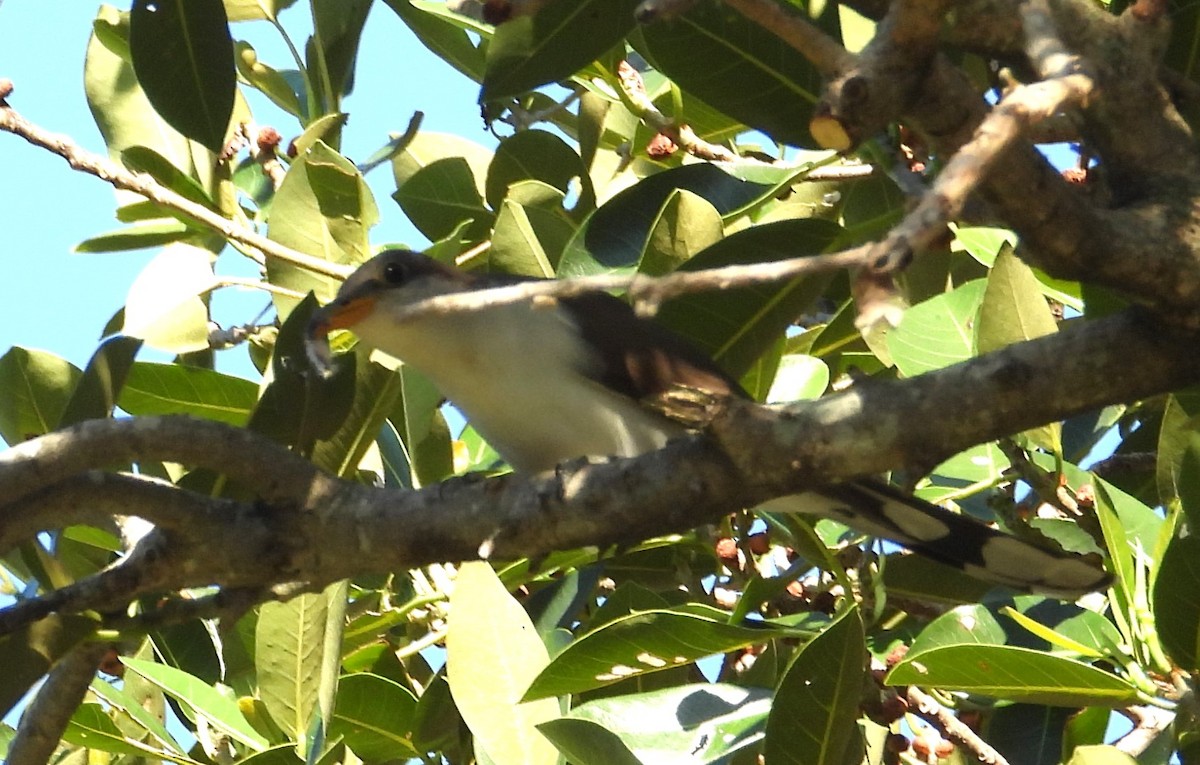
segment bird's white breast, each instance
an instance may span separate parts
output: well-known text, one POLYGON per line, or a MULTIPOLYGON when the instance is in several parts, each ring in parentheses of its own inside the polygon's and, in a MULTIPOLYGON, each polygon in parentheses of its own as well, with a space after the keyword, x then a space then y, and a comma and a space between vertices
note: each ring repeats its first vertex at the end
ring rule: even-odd
POLYGON ((633 456, 662 447, 668 439, 683 432, 680 426, 648 410, 628 397, 610 390, 589 377, 600 362, 599 356, 584 346, 573 320, 559 308, 514 304, 453 316, 429 316, 397 322, 380 310, 353 328, 360 339, 424 372, 500 454, 518 471, 537 472, 548 470, 564 460, 584 456, 633 456))

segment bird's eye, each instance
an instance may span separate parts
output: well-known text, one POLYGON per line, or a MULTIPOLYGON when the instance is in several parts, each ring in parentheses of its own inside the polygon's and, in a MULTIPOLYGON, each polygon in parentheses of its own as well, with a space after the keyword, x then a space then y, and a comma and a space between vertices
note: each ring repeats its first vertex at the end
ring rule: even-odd
POLYGON ((386 282, 393 285, 399 285, 406 281, 407 276, 405 267, 400 263, 396 262, 392 262, 385 265, 383 269, 383 277, 386 282))

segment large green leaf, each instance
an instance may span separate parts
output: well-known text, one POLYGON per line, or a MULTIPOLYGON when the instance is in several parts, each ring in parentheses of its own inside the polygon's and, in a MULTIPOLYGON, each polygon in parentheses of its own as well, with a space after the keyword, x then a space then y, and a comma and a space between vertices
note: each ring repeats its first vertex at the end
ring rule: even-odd
POLYGON ((436 161, 418 170, 398 188, 393 197, 420 232, 431 240, 441 239, 451 234, 465 221, 471 221, 464 235, 469 241, 478 241, 486 237, 493 220, 493 213, 485 207, 477 189, 476 180, 467 159, 460 157, 448 157, 436 161))
POLYGON ((411 739, 411 730, 417 703, 416 697, 407 689, 392 680, 369 673, 344 675, 339 681, 334 714, 329 733, 331 738, 341 737, 349 748, 360 758, 367 762, 388 762, 418 757, 420 753, 414 748, 411 739))
POLYGON ((118 158, 125 149, 137 146, 150 148, 162 156, 172 165, 199 179, 202 186, 208 188, 212 182, 215 154, 188 139, 166 123, 151 105, 136 78, 130 60, 129 37, 129 16, 107 5, 99 9, 88 48, 84 76, 85 90, 89 106, 111 156, 118 158))
MULTIPOLYGON (((143 707, 141 699, 137 698, 125 688, 119 688, 97 677, 91 684, 91 691, 105 703, 117 710, 128 719, 123 726, 118 724, 128 737, 144 741, 147 735, 154 737, 158 743, 154 745, 181 757, 185 754, 184 750, 169 732, 161 719, 143 707)), ((140 678, 135 675, 130 675, 128 686, 141 685, 140 678)))
POLYGON ((568 717, 543 723, 539 727, 572 762, 581 765, 616 765, 644 763, 702 763, 723 762, 736 752, 752 746, 762 739, 771 697, 769 689, 719 684, 691 684, 683 686, 590 701, 573 710, 568 717))
POLYGON ((238 73, 252 86, 268 97, 275 104, 290 114, 299 117, 303 116, 302 98, 303 94, 298 92, 286 76, 260 60, 255 50, 250 44, 243 41, 236 41, 235 46, 236 52, 235 61, 238 73))
POLYGON ((1019 647, 969 644, 965 645, 947 645, 914 654, 910 652, 884 679, 887 685, 917 684, 980 694, 1010 700, 1061 706, 1079 706, 1102 705, 1116 708, 1137 702, 1140 694, 1131 683, 1104 670, 1076 661, 1019 647))
MULTIPOLYGON (((731 8, 715 3, 698 3, 680 17, 647 25, 640 30, 642 44, 636 46, 656 68, 665 73, 683 89, 749 126, 760 130, 779 142, 805 146, 815 146, 807 127, 822 83, 820 74, 808 59, 771 30, 762 27, 731 8), (709 62, 722 62, 718 67, 709 62)), ((835 17, 837 6, 825 6, 835 17)))
POLYGON ((92 236, 76 244, 72 251, 83 254, 117 252, 160 247, 178 242, 195 234, 195 229, 182 222, 161 220, 119 228, 92 236))
POLYGON ((1169 508, 1177 501, 1194 528, 1200 528, 1200 394, 1190 391, 1169 395, 1164 407, 1158 441, 1158 458, 1156 464, 1156 478, 1159 501, 1169 508))
MULTIPOLYGON (((1000 249, 988 278, 983 300, 980 306, 976 335, 978 352, 985 353, 1000 349, 1012 344, 1037 338, 1057 331, 1057 324, 1045 299, 1032 269, 1016 257, 1011 247, 1005 246, 1000 249)), ((1056 422, 1025 432, 1026 436, 1037 445, 1057 454, 1062 453, 1061 424, 1056 422)))
MULTIPOLYGON (((378 220, 378 211, 371 193, 361 174, 351 162, 318 140, 311 149, 293 162, 272 203, 268 234, 275 241, 332 263, 356 265, 366 261, 372 255, 367 232, 378 220)), ((272 283, 303 293, 313 289, 321 303, 331 301, 340 286, 340 280, 321 276, 299 267, 269 257, 266 269, 272 283)), ((277 296, 273 297, 280 314, 285 317, 298 301, 294 298, 277 296)))
POLYGON ((678 189, 686 190, 708 201, 722 217, 742 212, 769 196, 777 187, 770 182, 745 181, 709 163, 688 165, 652 175, 614 196, 592 215, 565 254, 559 268, 559 276, 564 278, 632 269, 642 260, 648 236, 658 221, 662 207, 678 189))
POLYGON ((539 6, 534 13, 516 16, 499 25, 487 50, 485 72, 479 101, 488 102, 515 97, 540 86, 569 77, 621 41, 635 26, 634 11, 640 0, 553 0, 539 6))
POLYGON ((212 420, 237 425, 244 425, 257 400, 258 388, 254 382, 206 369, 177 364, 136 362, 130 369, 118 400, 119 406, 128 413, 140 416, 172 414, 190 414, 212 420))
POLYGON ((167 246, 147 264, 131 285, 126 300, 122 332, 141 339, 150 347, 170 353, 180 354, 208 349, 209 316, 207 296, 217 283, 212 266, 213 252, 184 243, 174 243, 167 246))
POLYGON ((307 452, 317 440, 330 438, 342 424, 354 403, 355 375, 356 369, 352 359, 335 358, 334 373, 329 377, 313 374, 306 350, 306 326, 316 304, 311 295, 300 303, 284 323, 277 338, 272 355, 268 385, 262 394, 248 424, 248 428, 269 436, 282 443, 297 445, 307 452))
POLYGON ((524 130, 504 139, 497 149, 488 170, 485 187, 487 204, 497 210, 513 183, 530 179, 542 181, 561 191, 564 195, 570 191, 572 181, 578 182, 582 188, 577 208, 587 211, 594 207, 595 197, 590 177, 578 153, 557 136, 542 130, 524 130))
POLYGON ((753 627, 730 624, 717 613, 691 613, 679 610, 658 609, 633 613, 613 620, 577 639, 556 656, 529 687, 526 698, 532 699, 578 693, 614 684, 623 680, 689 663, 701 658, 764 642, 783 633, 769 626, 753 627))
POLYGON ((446 641, 448 677, 454 700, 463 718, 490 759, 498 765, 553 765, 558 759, 556 749, 535 729, 538 724, 559 717, 558 700, 546 699, 523 703, 522 696, 531 681, 548 662, 548 653, 527 613, 509 594, 487 561, 473 561, 461 565, 450 600, 450 614, 446 641))
POLYGON ((255 633, 255 659, 259 694, 275 723, 294 740, 305 739, 317 706, 329 602, 326 593, 308 593, 284 602, 268 602, 261 605, 255 633))
POLYGON ((171 762, 183 765, 200 765, 197 761, 166 749, 147 744, 126 736, 100 704, 86 703, 76 709, 62 735, 63 741, 91 750, 171 762))
POLYGON ((64 427, 89 419, 97 419, 111 416, 134 358, 141 346, 141 341, 131 337, 115 336, 103 341, 89 361, 70 399, 64 408, 57 427, 64 427))
POLYGON ((1078 710, 1069 708, 1024 704, 1013 704, 997 708, 990 717, 987 729, 987 741, 1003 755, 1008 762, 1026 765, 1059 765, 1062 757, 1065 733, 1068 723, 1078 710))
POLYGON ((1173 538, 1162 560, 1155 582, 1153 604, 1158 635, 1164 647, 1179 666, 1186 671, 1193 672, 1200 668, 1200 538, 1190 536, 1173 538))
POLYGON ((64 359, 48 352, 15 346, 0 357, 0 389, 6 393, 0 399, 0 434, 10 446, 46 433, 57 427, 64 409, 82 374, 79 369, 64 359))
POLYGON ((307 47, 307 67, 318 91, 325 92, 327 83, 334 93, 326 93, 326 106, 332 111, 343 95, 348 95, 353 89, 355 63, 363 27, 373 0, 310 0, 314 26, 314 34, 307 47))
POLYGON ((857 608, 850 608, 836 619, 832 624, 800 649, 779 683, 767 722, 764 754, 767 762, 803 765, 848 765, 861 761, 863 746, 857 727, 858 708, 868 661, 862 622, 857 608))
POLYGON ((143 90, 156 111, 175 129, 216 153, 221 151, 234 106, 236 82, 233 48, 222 0, 134 0, 131 10, 129 44, 133 66, 143 90))
MULTIPOLYGON (((414 2, 410 0, 385 0, 386 4, 405 22, 421 42, 441 59, 476 82, 482 81, 485 67, 483 51, 475 45, 463 27, 448 20, 442 14, 431 12, 430 3, 414 2)), ((437 3, 444 9, 445 3, 437 3)))
MULTIPOLYGON (((795 318, 819 297, 831 278, 828 274, 794 278, 779 285, 765 285, 688 295, 665 302, 658 315, 658 320, 685 336, 710 355, 730 374, 739 378, 782 337, 795 318)), ((680 271, 695 271, 729 265, 769 262, 820 253, 830 246, 842 231, 837 224, 819 219, 797 219, 756 226, 726 237, 698 254, 681 267, 680 271)))
POLYGON ((293 5, 297 0, 223 0, 229 22, 277 18, 279 12, 293 5))
POLYGON ((124 657, 123 662, 126 667, 149 681, 198 714, 202 715, 217 729, 234 739, 257 751, 265 749, 268 743, 248 722, 239 709, 236 701, 223 695, 216 689, 195 677, 175 668, 149 661, 124 657))
POLYGON ((314 463, 333 474, 343 477, 352 477, 360 462, 379 434, 380 430, 402 392, 402 382, 399 376, 381 365, 370 361, 367 349, 362 347, 353 355, 357 365, 353 403, 336 433, 316 444, 312 457, 314 463))
POLYGON ((698 254, 721 240, 724 235, 724 227, 719 213, 707 200, 684 189, 675 189, 664 203, 648 235, 644 252, 638 264, 638 272, 656 276, 669 273, 681 267, 698 254))
POLYGON ((975 280, 909 308, 898 326, 887 334, 887 346, 897 367, 902 374, 909 377, 963 361, 975 355, 975 319, 987 285, 986 280, 975 280))

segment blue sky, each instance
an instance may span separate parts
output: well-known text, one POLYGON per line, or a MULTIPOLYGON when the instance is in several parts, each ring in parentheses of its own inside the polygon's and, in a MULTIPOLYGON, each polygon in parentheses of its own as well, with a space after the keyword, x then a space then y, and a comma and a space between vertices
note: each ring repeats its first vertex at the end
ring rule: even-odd
MULTIPOLYGON (((53 351, 82 367, 94 349, 102 328, 123 302, 128 286, 157 250, 73 255, 71 247, 92 235, 117 228, 113 190, 99 179, 71 170, 63 160, 6 133, 0 135, 0 218, 4 227, 3 277, 0 281, 0 354, 14 344, 53 351)), ((483 129, 476 104, 477 86, 427 51, 388 7, 377 1, 368 20, 360 52, 356 90, 344 105, 350 116, 343 149, 353 159, 363 159, 387 140, 387 133, 404 130, 414 110, 424 111, 423 130, 457 133, 491 148, 496 140, 483 129)), ((0 0, 0 76, 16 84, 9 103, 28 119, 51 131, 67 134, 89 150, 104 153, 104 145, 88 110, 83 89, 83 58, 98 3, 0 0)), ((389 197, 395 186, 385 165, 367 176, 381 211, 381 223, 372 232, 373 242, 405 241, 419 246, 425 244, 389 197)), ((250 40, 264 61, 281 69, 291 64, 273 29, 261 21, 233 25, 234 38, 250 40)), ((265 300, 218 296, 215 309, 221 322, 250 322, 265 300)), ((277 127, 287 140, 298 133, 300 126, 262 98, 250 99, 258 123, 277 127)), ((280 16, 299 45, 306 36, 307 3, 299 3, 280 16)), ((221 273, 245 272, 245 259, 228 249, 216 266, 221 273)), ((127 9, 128 0, 113 4, 127 9)))

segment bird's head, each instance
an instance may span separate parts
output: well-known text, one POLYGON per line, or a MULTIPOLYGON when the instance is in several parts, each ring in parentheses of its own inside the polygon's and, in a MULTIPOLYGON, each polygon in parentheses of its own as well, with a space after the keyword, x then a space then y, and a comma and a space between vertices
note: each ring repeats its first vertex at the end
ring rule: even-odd
POLYGON ((380 333, 393 333, 404 324, 393 318, 396 313, 424 299, 463 291, 472 288, 471 277, 423 254, 406 250, 389 250, 367 261, 346 279, 334 300, 313 313, 307 328, 306 339, 309 356, 315 366, 325 374, 331 369, 331 354, 327 334, 336 329, 348 329, 367 341, 380 333))

